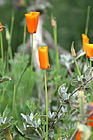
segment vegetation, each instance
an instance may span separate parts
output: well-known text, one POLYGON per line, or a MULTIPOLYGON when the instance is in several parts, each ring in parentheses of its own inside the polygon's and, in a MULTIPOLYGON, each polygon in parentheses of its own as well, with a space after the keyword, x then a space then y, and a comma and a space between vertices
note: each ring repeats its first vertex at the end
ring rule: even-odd
MULTIPOLYGON (((93 57, 93 48, 91 44, 85 42, 87 37, 88 30, 89 16, 90 7, 88 7, 87 22, 86 27, 83 33, 85 32, 85 38, 82 38, 83 46, 82 48, 84 49, 84 45, 86 45, 86 49, 77 58, 76 55, 74 41, 79 39, 73 38, 72 46, 70 44, 71 53, 67 55, 58 55, 57 40, 62 39, 58 36, 57 38, 57 30, 61 26, 59 21, 52 16, 50 22, 52 22, 52 26, 53 34, 55 47, 55 51, 51 51, 49 47, 43 47, 43 49, 47 50, 44 55, 40 54, 42 50, 41 49, 42 47, 39 48, 39 55, 42 55, 41 60, 39 57, 40 66, 41 70, 38 74, 35 69, 32 67, 33 59, 31 59, 29 54, 24 55, 24 46, 26 37, 26 27, 24 23, 24 30, 22 29, 23 34, 17 34, 22 38, 23 44, 23 55, 19 55, 18 53, 14 53, 14 57, 13 54, 12 44, 14 39, 16 43, 14 31, 17 25, 14 19, 14 13, 12 13, 12 17, 9 22, 10 22, 10 26, 2 26, 1 21, 0 26, 0 46, 1 50, 0 67, 0 139, 13 140, 56 140, 92 140, 93 138, 93 80, 92 73, 93 69, 92 65, 93 57), (5 40, 7 43, 7 54, 3 49, 5 40), (49 58, 50 66, 48 60, 48 48, 49 50, 49 58), (43 92, 45 92, 45 96, 43 96, 43 92), (87 49, 89 45, 90 49, 87 49), (46 102, 44 101, 46 97, 46 102)), ((78 36, 82 36, 81 30, 78 36)), ((33 45, 33 36, 32 38, 32 47, 33 45)), ((75 3, 79 5, 79 1, 75 3)), ((72 35, 74 31, 69 33, 72 35)), ((63 39, 67 41, 69 40, 63 39)), ((33 57, 33 51, 32 54, 33 57)))

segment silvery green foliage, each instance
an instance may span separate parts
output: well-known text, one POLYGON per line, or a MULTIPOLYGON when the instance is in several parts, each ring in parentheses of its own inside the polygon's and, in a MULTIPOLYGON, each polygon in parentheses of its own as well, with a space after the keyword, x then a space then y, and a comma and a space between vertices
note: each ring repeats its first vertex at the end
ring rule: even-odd
POLYGON ((3 113, 3 116, 0 116, 0 125, 5 123, 9 123, 13 118, 11 115, 9 118, 7 117, 9 113, 9 112, 7 105, 3 113))
POLYGON ((49 110, 48 115, 49 118, 54 118, 55 115, 53 111, 52 114, 49 110))
POLYGON ((48 133, 49 133, 49 138, 52 139, 54 138, 54 130, 52 129, 50 129, 48 133))
POLYGON ((88 67, 85 72, 83 76, 82 74, 81 77, 77 76, 77 78, 73 79, 72 78, 71 85, 74 86, 78 86, 82 84, 83 84, 83 87, 84 85, 87 89, 88 90, 90 91, 91 90, 89 84, 90 83, 86 83, 87 80, 91 78, 91 73, 93 69, 92 67, 88 67))
POLYGON ((74 62, 73 59, 72 55, 71 54, 65 55, 61 54, 63 55, 60 55, 60 61, 59 59, 60 64, 61 64, 67 67, 68 68, 70 68, 71 64, 74 62))
POLYGON ((88 67, 86 70, 84 76, 85 74, 85 77, 87 80, 91 77, 91 73, 93 69, 93 67, 88 67))
POLYGON ((26 127, 32 127, 38 128, 40 126, 41 122, 40 118, 39 117, 37 121, 35 118, 35 117, 37 114, 35 116, 31 113, 30 115, 24 115, 22 112, 21 115, 25 120, 27 124, 27 126, 26 125, 25 128, 26 130, 26 127))
POLYGON ((58 95, 59 93, 60 98, 63 103, 68 101, 70 96, 71 95, 67 93, 68 88, 65 87, 65 84, 64 84, 60 86, 58 90, 58 95))

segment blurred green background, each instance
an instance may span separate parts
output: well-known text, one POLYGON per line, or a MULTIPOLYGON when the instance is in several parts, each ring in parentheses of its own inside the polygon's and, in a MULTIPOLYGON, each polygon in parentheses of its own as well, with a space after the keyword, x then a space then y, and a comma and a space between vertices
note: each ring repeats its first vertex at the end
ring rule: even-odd
MULTIPOLYGON (((48 0, 48 2, 50 2, 52 6, 52 7, 46 10, 44 18, 44 28, 46 28, 50 33, 53 37, 53 33, 51 25, 51 14, 56 17, 58 29, 58 44, 62 47, 70 51, 71 43, 73 41, 75 41, 75 49, 78 51, 81 47, 82 49, 82 40, 81 36, 85 31, 86 20, 87 14, 87 9, 89 4, 91 6, 90 13, 89 27, 88 36, 90 39, 90 43, 92 43, 93 42, 92 37, 93 39, 93 7, 92 0, 48 0)), ((2 5, 1 3, 0 8, 0 20, 4 26, 6 24, 10 27, 11 22, 12 10, 14 10, 15 21, 14 22, 14 26, 12 40, 12 46, 13 52, 15 52, 17 51, 17 47, 23 42, 23 27, 22 22, 25 17, 24 18, 24 14, 28 11, 26 11, 28 6, 36 0, 33 0, 29 2, 29 0, 7 0, 7 1, 5 0, 5 4, 2 5)), ((5 38, 5 31, 4 29, 3 33, 4 49, 7 50, 7 42, 5 38)), ((29 33, 26 34, 29 36, 29 33)), ((2 0, 0 0, 0 1, 4 1, 2 0)))

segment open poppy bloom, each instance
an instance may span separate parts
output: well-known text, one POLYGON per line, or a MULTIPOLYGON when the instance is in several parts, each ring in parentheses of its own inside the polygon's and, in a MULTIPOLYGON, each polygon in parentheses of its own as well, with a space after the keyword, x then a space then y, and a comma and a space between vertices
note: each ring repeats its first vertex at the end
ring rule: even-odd
POLYGON ((48 52, 48 47, 46 46, 42 46, 44 47, 39 47, 38 50, 39 57, 40 67, 42 69, 48 69, 50 66, 49 65, 48 52))
POLYGON ((4 31, 3 30, 3 27, 0 21, 0 32, 4 31))
POLYGON ((82 34, 83 45, 83 49, 86 53, 86 48, 85 43, 89 44, 89 38, 86 36, 88 35, 82 34))
POLYGON ((28 32, 31 34, 36 33, 37 29, 38 23, 40 12, 34 12, 36 11, 25 14, 25 16, 27 24, 28 32))
POLYGON ((78 132, 76 136, 76 140, 81 140, 81 137, 82 131, 78 131, 78 132))
MULTIPOLYGON (((93 128, 93 114, 88 120, 88 121, 92 121, 92 122, 88 122, 87 125, 91 126, 91 128, 93 128)), ((90 104, 92 107, 92 111, 89 111, 89 115, 93 110, 93 102, 90 103, 90 104)))
POLYGON ((86 43, 84 44, 86 49, 86 54, 87 58, 93 57, 93 44, 88 44, 86 43))

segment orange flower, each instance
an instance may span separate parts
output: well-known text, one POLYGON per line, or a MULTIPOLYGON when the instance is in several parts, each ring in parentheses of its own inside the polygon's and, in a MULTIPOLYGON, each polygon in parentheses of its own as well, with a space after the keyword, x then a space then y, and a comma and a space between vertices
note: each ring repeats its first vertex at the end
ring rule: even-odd
POLYGON ((48 47, 46 46, 47 47, 42 46, 44 47, 39 47, 38 50, 39 57, 40 67, 42 69, 48 69, 50 66, 49 65, 48 52, 48 47))
MULTIPOLYGON (((93 122, 88 122, 87 125, 91 126, 92 129, 93 127, 93 122)), ((90 104, 92 107, 92 111, 89 111, 89 115, 93 110, 93 102, 90 103, 90 104)), ((90 120, 93 121, 93 115, 87 120, 90 121, 90 120)))
POLYGON ((89 44, 89 38, 86 36, 88 35, 82 34, 83 46, 84 51, 86 52, 86 48, 85 43, 89 44))
POLYGON ((86 49, 86 54, 87 58, 93 57, 93 44, 88 44, 86 43, 84 44, 86 49))
POLYGON ((1 22, 0 23, 0 32, 4 31, 3 30, 3 28, 1 22))
POLYGON ((37 29, 38 23, 40 12, 34 12, 36 11, 25 14, 25 16, 27 24, 28 32, 31 34, 36 33, 37 29))
POLYGON ((76 140, 81 140, 81 137, 82 131, 78 131, 78 132, 76 136, 76 140))

